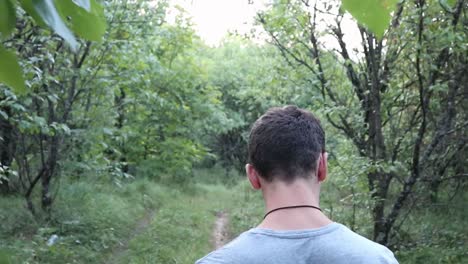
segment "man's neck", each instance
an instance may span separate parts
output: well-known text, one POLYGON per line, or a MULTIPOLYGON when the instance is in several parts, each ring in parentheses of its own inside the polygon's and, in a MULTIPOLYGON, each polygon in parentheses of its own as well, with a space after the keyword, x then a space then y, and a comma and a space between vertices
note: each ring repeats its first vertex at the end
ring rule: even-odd
MULTIPOLYGON (((262 190, 265 202, 266 212, 282 207, 302 205, 309 205, 319 207, 319 193, 320 187, 318 182, 313 179, 298 179, 291 183, 276 182, 264 184, 262 190)), ((287 230, 310 229, 318 228, 326 225, 332 222, 320 210, 306 207, 283 209, 274 212, 268 215, 258 227, 277 230, 287 230)))

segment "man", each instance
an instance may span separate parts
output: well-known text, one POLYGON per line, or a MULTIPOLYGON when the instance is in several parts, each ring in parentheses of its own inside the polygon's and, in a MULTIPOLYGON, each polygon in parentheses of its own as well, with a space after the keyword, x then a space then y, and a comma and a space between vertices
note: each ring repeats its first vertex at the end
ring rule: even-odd
POLYGON ((327 178, 327 155, 325 151, 325 134, 318 120, 309 112, 293 106, 288 106, 281 108, 273 108, 269 110, 254 123, 250 135, 248 147, 249 163, 245 168, 252 187, 262 191, 266 209, 265 218, 258 227, 245 232, 233 241, 196 262, 198 264, 301 264, 324 263, 398 263, 390 250, 353 232, 343 225, 332 221, 323 213, 319 206, 320 185, 327 178))

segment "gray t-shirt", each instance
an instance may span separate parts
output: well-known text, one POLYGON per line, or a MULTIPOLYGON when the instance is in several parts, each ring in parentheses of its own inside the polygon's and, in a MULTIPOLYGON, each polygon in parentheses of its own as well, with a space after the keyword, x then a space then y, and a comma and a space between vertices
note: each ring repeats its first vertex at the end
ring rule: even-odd
POLYGON ((209 254, 195 263, 197 264, 302 264, 325 263, 372 263, 379 264, 398 263, 391 251, 385 247, 359 235, 353 232, 343 225, 336 223, 328 224, 330 225, 315 229, 283 231, 278 231, 267 229, 254 228, 242 234, 234 240, 223 247, 209 254))

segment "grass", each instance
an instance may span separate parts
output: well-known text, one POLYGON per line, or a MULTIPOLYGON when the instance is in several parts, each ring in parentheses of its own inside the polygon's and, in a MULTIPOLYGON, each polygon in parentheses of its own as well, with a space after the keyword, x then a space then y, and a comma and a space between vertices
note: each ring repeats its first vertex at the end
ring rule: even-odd
POLYGON ((424 264, 431 263, 468 263, 468 230, 466 226, 468 222, 468 212, 466 209, 467 193, 464 193, 452 201, 450 205, 438 206, 437 205, 418 208, 409 216, 399 234, 401 240, 406 241, 400 244, 397 250, 397 256, 406 263, 420 263, 424 264))
MULTIPOLYGON (((108 182, 89 182, 82 181, 62 183, 62 187, 55 204, 51 221, 46 221, 40 217, 34 217, 24 208, 24 200, 20 197, 0 197, 0 263, 110 263, 188 263, 192 263, 212 250, 211 234, 217 211, 228 212, 230 219, 229 231, 232 237, 258 224, 263 213, 261 193, 251 189, 247 181, 240 181, 241 177, 234 172, 224 173, 221 181, 216 179, 221 171, 200 170, 196 172, 190 181, 177 184, 168 181, 163 184, 144 179, 140 179, 117 186, 108 182), (59 236, 57 243, 52 246, 46 246, 47 239, 54 234, 59 236)), ((407 220, 399 233, 402 242, 396 250, 396 254, 401 263, 464 263, 467 259, 466 251, 468 238, 466 227, 468 212, 454 208, 463 208, 466 196, 453 201, 453 209, 422 208, 415 210, 407 220)), ((327 194, 322 203, 334 220, 349 225, 354 224, 356 231, 364 235, 369 235, 370 219, 367 212, 364 199, 353 216, 347 193, 339 190, 332 181, 323 191, 327 194)))
POLYGON ((152 223, 148 228, 147 232, 137 237, 131 241, 127 256, 122 259, 120 263, 152 263, 156 260, 160 263, 193 263, 199 258, 211 250, 211 234, 216 212, 226 210, 225 206, 229 201, 229 192, 224 187, 220 186, 215 187, 204 185, 195 185, 196 192, 189 194, 175 190, 169 191, 170 197, 165 204, 157 213, 152 223))
POLYGON ((51 221, 44 221, 39 217, 33 218, 25 208, 23 199, 19 197, 0 198, 0 219, 2 219, 2 226, 0 230, 0 247, 3 252, 8 252, 12 263, 102 263, 102 252, 107 251, 130 233, 136 220, 143 216, 148 209, 158 207, 158 194, 164 192, 162 188, 145 180, 139 180, 120 188, 107 183, 76 182, 64 184, 56 200, 51 221), (52 246, 47 246, 46 241, 54 234, 59 236, 58 242, 52 246))
MULTIPOLYGON (((213 184, 186 182, 182 184, 162 184, 143 179, 117 186, 109 183, 80 181, 63 184, 55 203, 51 221, 45 221, 40 217, 34 217, 26 210, 22 197, 0 197, 0 218, 2 222, 0 229, 0 264, 7 263, 107 263, 110 259, 112 263, 192 263, 212 250, 211 234, 217 211, 232 211, 244 195, 237 186, 233 188, 218 184, 213 184), (47 246, 47 240, 54 234, 59 236, 57 243, 52 246, 47 246), (140 221, 152 213, 146 227, 139 227, 140 221), (140 228, 144 228, 143 232, 134 232, 140 228)), ((236 211, 240 216, 242 211, 236 211)), ((197 182, 204 182, 198 178, 197 182)))

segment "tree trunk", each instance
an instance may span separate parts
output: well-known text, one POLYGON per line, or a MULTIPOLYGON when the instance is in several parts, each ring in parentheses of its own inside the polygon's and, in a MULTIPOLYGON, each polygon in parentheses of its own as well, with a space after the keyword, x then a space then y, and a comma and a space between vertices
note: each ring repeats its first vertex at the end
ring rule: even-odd
POLYGON ((375 190, 372 196, 374 200, 374 206, 372 209, 373 215, 374 227, 373 240, 379 243, 386 245, 388 242, 388 237, 390 229, 389 225, 387 224, 385 212, 386 199, 388 194, 389 182, 388 180, 390 176, 382 172, 378 172, 376 178, 379 177, 377 180, 377 185, 375 190))
MULTIPOLYGON (((0 114, 0 166, 7 168, 4 175, 8 178, 9 174, 8 172, 10 167, 13 160, 14 153, 15 147, 13 132, 13 126, 0 114)), ((10 192, 10 185, 8 179, 0 178, 0 194, 6 194, 10 192)), ((0 109, 8 115, 11 113, 8 108, 0 109)))
POLYGON ((50 153, 47 161, 46 168, 41 178, 42 189, 42 193, 41 202, 42 208, 45 212, 50 213, 50 210, 53 200, 51 195, 50 186, 51 181, 54 174, 58 159, 58 152, 59 148, 60 136, 53 136, 50 141, 50 147, 49 149, 50 153))
MULTIPOLYGON (((381 102, 381 97, 382 85, 380 81, 380 64, 379 59, 381 55, 376 43, 372 35, 366 33, 366 37, 368 45, 365 54, 367 62, 367 78, 371 80, 366 90, 369 91, 369 96, 365 96, 368 101, 365 105, 369 108, 364 109, 368 127, 368 137, 367 156, 372 162, 375 167, 378 163, 386 160, 386 149, 382 127, 381 102)), ((387 196, 389 181, 388 182, 389 175, 379 169, 375 172, 370 173, 368 177, 372 194, 374 205, 372 209, 374 225, 374 240, 379 243, 383 244, 387 244, 387 228, 385 216, 385 205, 387 196)))

